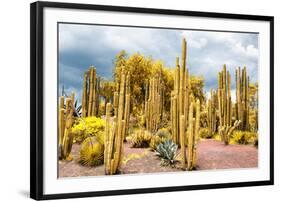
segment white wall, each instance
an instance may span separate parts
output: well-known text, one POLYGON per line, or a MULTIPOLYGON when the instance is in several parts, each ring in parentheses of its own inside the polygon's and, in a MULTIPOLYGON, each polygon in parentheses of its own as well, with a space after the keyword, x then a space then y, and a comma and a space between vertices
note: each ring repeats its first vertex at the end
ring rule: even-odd
MULTIPOLYGON (((0 70, 1 68, 0 81, 1 94, 0 101, 0 173, 0 201, 23 201, 28 200, 29 184, 29 6, 30 0, 19 0, 9 1, 1 1, 0 12, 0 24, 1 28, 0 47, 0 70)), ((246 14, 269 15, 275 16, 275 100, 276 104, 281 102, 281 92, 279 86, 281 86, 280 71, 281 62, 278 56, 281 52, 280 47, 281 24, 280 23, 281 17, 280 8, 277 1, 265 1, 256 0, 252 1, 238 0, 214 0, 210 1, 196 0, 191 1, 185 0, 174 0, 170 1, 158 0, 106 0, 108 1, 97 0, 79 1, 79 2, 97 4, 163 8, 203 11, 237 13, 246 14)), ((281 114, 281 105, 275 105, 275 142, 277 143, 275 147, 275 186, 224 189, 154 194, 124 196, 104 197, 100 198, 76 199, 82 201, 130 201, 173 201, 177 199, 184 201, 226 201, 230 202, 235 201, 277 201, 277 197, 281 196, 280 177, 280 136, 281 126, 280 122, 281 114)))

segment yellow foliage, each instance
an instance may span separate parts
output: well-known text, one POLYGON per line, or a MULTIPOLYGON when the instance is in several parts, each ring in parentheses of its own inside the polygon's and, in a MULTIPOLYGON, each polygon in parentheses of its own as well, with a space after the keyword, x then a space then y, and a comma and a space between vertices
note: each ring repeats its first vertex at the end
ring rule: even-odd
MULTIPOLYGON (((236 130, 235 129, 230 137, 229 144, 257 144, 258 138, 258 134, 254 132, 244 131, 236 130)), ((217 133, 212 137, 216 140, 220 141, 222 140, 220 135, 217 133)))
POLYGON ((99 142, 103 144, 104 144, 104 137, 105 121, 102 119, 92 116, 93 117, 89 117, 81 118, 76 122, 72 128, 72 133, 73 131, 75 141, 80 142, 81 142, 87 138, 87 137, 96 136, 99 142))
POLYGON ((141 130, 138 131, 132 135, 132 147, 137 148, 144 148, 149 147, 150 142, 152 137, 152 134, 147 131, 141 129, 141 130))
POLYGON ((122 164, 123 164, 125 165, 128 161, 136 159, 139 159, 145 157, 148 153, 148 152, 146 149, 144 152, 140 154, 134 153, 130 153, 127 157, 123 157, 122 160, 122 164))
POLYGON ((246 131, 242 131, 236 130, 236 132, 235 130, 231 136, 230 140, 230 144, 254 144, 257 139, 258 139, 258 137, 257 133, 253 132, 246 131))
POLYGON ((202 138, 207 139, 208 138, 212 138, 212 133, 209 132, 208 128, 200 128, 199 133, 199 137, 202 138))

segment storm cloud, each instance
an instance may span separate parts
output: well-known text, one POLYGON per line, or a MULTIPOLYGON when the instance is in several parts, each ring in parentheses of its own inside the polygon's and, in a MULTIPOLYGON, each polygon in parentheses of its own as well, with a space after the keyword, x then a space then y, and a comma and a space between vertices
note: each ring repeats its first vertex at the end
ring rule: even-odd
MULTIPOLYGON (((258 34, 250 33, 217 32, 205 31, 183 30, 143 28, 93 25, 73 24, 59 24, 59 89, 63 85, 67 91, 75 91, 80 98, 82 85, 83 73, 90 65, 94 65, 97 69, 97 74, 108 79, 112 79, 112 72, 114 65, 114 58, 121 50, 125 50, 129 55, 138 52, 157 60, 162 60, 166 66, 173 68, 175 65, 175 58, 181 55, 181 41, 184 36, 187 41, 187 64, 191 74, 204 76, 205 80, 205 91, 207 92, 212 88, 217 89, 217 73, 225 63, 232 74, 230 75, 234 78, 235 68, 239 66, 247 66, 251 82, 256 82, 258 79, 258 59, 259 55, 258 42, 258 34)), ((232 81, 232 89, 236 83, 232 81)))

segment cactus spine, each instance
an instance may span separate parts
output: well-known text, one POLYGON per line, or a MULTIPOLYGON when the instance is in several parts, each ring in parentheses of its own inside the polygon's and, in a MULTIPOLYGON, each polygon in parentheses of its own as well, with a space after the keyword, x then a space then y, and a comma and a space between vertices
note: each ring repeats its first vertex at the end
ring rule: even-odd
POLYGON ((236 115, 237 119, 241 121, 241 123, 238 128, 242 130, 249 130, 249 78, 247 75, 247 70, 245 66, 242 70, 242 74, 241 75, 241 70, 239 66, 237 70, 236 68, 236 106, 236 115))
POLYGON ((219 115, 219 123, 220 121, 219 128, 219 134, 221 135, 223 142, 227 145, 229 142, 229 138, 234 129, 240 124, 240 120, 236 120, 233 125, 232 122, 232 111, 231 90, 231 79, 229 71, 226 71, 226 65, 224 65, 222 70, 218 75, 218 95, 219 115))
POLYGON ((82 117, 95 116, 99 115, 98 114, 99 100, 99 94, 98 94, 100 86, 100 78, 97 78, 96 71, 96 69, 92 66, 90 66, 89 70, 84 73, 83 87, 82 96, 82 117))
POLYGON ((119 168, 120 164, 123 146, 123 141, 125 137, 126 130, 129 118, 130 94, 129 85, 130 87, 130 80, 129 76, 126 77, 124 73, 122 73, 121 80, 119 88, 119 92, 116 93, 115 94, 116 97, 118 93, 118 107, 117 112, 114 116, 113 124, 111 124, 110 117, 110 113, 112 106, 110 103, 107 103, 106 108, 106 124, 105 133, 106 131, 105 140, 105 174, 109 175, 116 174, 119 168), (112 127, 109 126, 112 125, 112 127), (125 94, 126 91, 126 96, 125 94))

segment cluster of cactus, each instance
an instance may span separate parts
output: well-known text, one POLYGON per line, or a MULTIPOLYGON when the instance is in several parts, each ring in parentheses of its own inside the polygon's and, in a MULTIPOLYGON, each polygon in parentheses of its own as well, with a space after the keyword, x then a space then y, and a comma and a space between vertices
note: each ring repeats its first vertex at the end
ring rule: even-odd
POLYGON ((232 107, 231 94, 231 78, 230 74, 228 70, 226 70, 226 65, 224 65, 222 70, 218 75, 218 98, 219 118, 219 125, 218 129, 219 133, 220 134, 222 139, 226 145, 229 143, 229 138, 232 133, 234 129, 238 127, 241 121, 236 119, 234 123, 232 123, 232 117, 233 111, 232 107))
POLYGON ((146 126, 146 129, 151 132, 154 133, 158 130, 158 126, 161 121, 161 115, 163 107, 163 102, 161 102, 162 98, 161 97, 162 91, 161 86, 161 82, 160 77, 154 77, 148 82, 149 81, 146 82, 145 97, 145 105, 144 110, 146 126))
POLYGON ((111 121, 111 116, 112 104, 107 102, 106 109, 106 117, 105 138, 105 145, 104 156, 105 170, 105 174, 110 175, 115 174, 118 172, 120 164, 123 147, 123 141, 126 135, 126 128, 128 128, 130 100, 130 77, 128 73, 126 77, 125 72, 122 72, 120 84, 118 90, 120 91, 114 93, 114 100, 118 100, 117 103, 117 108, 114 113, 113 121, 111 121))
POLYGON ((248 130, 250 129, 249 124, 249 98, 249 76, 247 76, 247 70, 245 66, 242 70, 242 76, 241 74, 241 70, 239 66, 236 70, 236 114, 236 119, 241 121, 241 124, 237 127, 241 130, 248 130))
POLYGON ((60 97, 59 110, 59 129, 58 127, 59 133, 59 159, 64 160, 72 160, 72 158, 70 154, 71 152, 73 141, 72 127, 74 122, 73 112, 74 110, 74 104, 73 106, 74 100, 74 93, 72 93, 71 98, 66 98, 63 96, 60 97))
POLYGON ((99 99, 100 83, 100 79, 101 78, 97 77, 96 70, 93 66, 90 66, 89 70, 87 70, 84 74, 83 86, 82 99, 82 117, 95 116, 98 114, 99 104, 99 99))
POLYGON ((180 137, 180 122, 181 116, 184 116, 185 124, 185 129, 188 125, 188 120, 189 102, 190 104, 189 97, 189 75, 188 70, 186 67, 186 41, 187 40, 183 39, 182 44, 182 64, 180 68, 179 62, 179 58, 177 56, 176 61, 176 66, 174 78, 174 89, 171 93, 171 114, 172 134, 173 138, 172 136, 173 141, 177 144, 181 144, 180 137))
POLYGON ((171 113, 172 135, 172 139, 176 144, 180 145, 181 151, 181 166, 183 170, 190 170, 194 169, 196 165, 197 143, 199 138, 200 116, 200 103, 199 98, 195 103, 195 99, 189 88, 190 84, 188 68, 187 70, 186 65, 186 41, 187 40, 183 39, 182 44, 182 63, 180 68, 179 61, 179 57, 176 58, 176 65, 174 81, 174 89, 171 93, 171 113), (194 113, 194 106, 197 109, 194 113))
POLYGON ((210 99, 208 100, 207 109, 207 116, 208 132, 210 137, 212 137, 216 131, 217 129, 216 120, 217 122, 216 115, 216 105, 217 95, 216 91, 215 91, 211 89, 210 94, 210 99))

